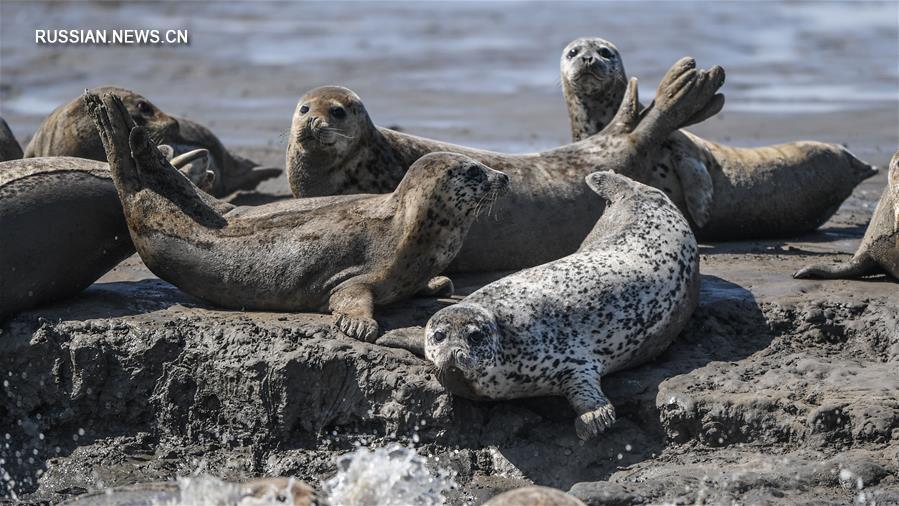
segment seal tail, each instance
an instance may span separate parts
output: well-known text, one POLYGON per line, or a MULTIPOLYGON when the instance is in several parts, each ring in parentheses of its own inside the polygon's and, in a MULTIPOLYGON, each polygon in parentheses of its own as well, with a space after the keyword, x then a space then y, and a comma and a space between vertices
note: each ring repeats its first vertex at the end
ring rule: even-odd
POLYGON ((828 279, 855 278, 867 275, 875 274, 880 271, 878 264, 870 256, 866 255, 857 256, 845 263, 835 264, 817 264, 806 266, 795 273, 793 277, 797 279, 828 279))

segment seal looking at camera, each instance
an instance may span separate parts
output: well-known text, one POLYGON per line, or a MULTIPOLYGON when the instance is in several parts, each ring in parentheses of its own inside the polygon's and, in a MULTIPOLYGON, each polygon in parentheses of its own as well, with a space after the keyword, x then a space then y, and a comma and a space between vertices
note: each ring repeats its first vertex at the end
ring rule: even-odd
MULTIPOLYGON (((710 142, 685 131, 676 131, 665 141, 650 177, 643 182, 664 190, 691 220, 698 238, 702 240, 737 240, 755 238, 790 237, 814 230, 828 220, 861 181, 876 174, 876 169, 858 159, 842 146, 807 141, 754 148, 736 148, 710 142)), ((585 139, 602 131, 612 120, 626 89, 627 78, 620 53, 614 45, 600 38, 581 38, 570 43, 563 51, 560 65, 562 86, 570 118, 573 141, 585 139)), ((713 105, 688 123, 695 123, 722 109, 723 101, 713 105)))
POLYGON ((474 224, 451 270, 456 271, 497 271, 533 266, 574 252, 602 213, 603 205, 582 182, 585 176, 597 170, 610 170, 642 181, 648 177, 661 143, 672 132, 717 101, 716 92, 724 81, 724 70, 716 66, 707 71, 695 68, 695 61, 685 57, 673 65, 659 85, 658 100, 646 111, 637 110, 636 79, 629 82, 628 97, 620 104, 618 119, 602 133, 580 142, 535 154, 509 155, 453 145, 374 126, 359 96, 345 88, 330 86, 311 90, 300 99, 294 115, 288 149, 288 175, 292 191, 296 197, 391 191, 418 157, 435 150, 462 153, 509 175, 511 182, 510 191, 474 224))

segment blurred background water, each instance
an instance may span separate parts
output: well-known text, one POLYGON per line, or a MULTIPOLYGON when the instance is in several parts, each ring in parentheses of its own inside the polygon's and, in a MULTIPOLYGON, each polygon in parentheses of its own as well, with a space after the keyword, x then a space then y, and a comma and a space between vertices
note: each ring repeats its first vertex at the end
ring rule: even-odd
MULTIPOLYGON (((113 83, 140 91, 166 111, 199 119, 215 128, 228 144, 282 146, 293 107, 302 92, 321 84, 342 84, 360 93, 377 124, 402 126, 408 131, 505 151, 523 151, 554 146, 569 138, 558 79, 558 59, 565 44, 578 36, 601 36, 614 42, 622 52, 628 73, 641 78, 641 93, 647 98, 668 66, 683 54, 696 57, 701 65, 723 64, 728 72, 726 113, 763 115, 777 122, 828 114, 821 125, 865 111, 888 115, 894 140, 899 117, 899 2, 670 1, 521 3, 505 2, 351 2, 193 1, 168 3, 124 2, 25 2, 5 0, 0 4, 0 111, 20 138, 28 138, 44 115, 89 87, 113 83), (188 28, 190 46, 38 46, 34 41, 35 28, 188 28)), ((838 131, 831 135, 838 139, 850 134, 838 131)))

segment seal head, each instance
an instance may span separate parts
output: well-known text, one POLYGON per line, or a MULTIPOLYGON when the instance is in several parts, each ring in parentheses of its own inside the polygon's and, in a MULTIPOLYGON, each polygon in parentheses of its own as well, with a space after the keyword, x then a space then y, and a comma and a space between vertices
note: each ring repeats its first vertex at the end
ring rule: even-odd
POLYGON ((288 144, 288 159, 302 160, 304 166, 315 167, 314 171, 299 173, 294 171, 290 173, 292 187, 302 188, 302 196, 321 196, 331 194, 330 189, 342 183, 343 176, 341 171, 332 169, 341 167, 359 148, 360 143, 366 143, 376 130, 359 96, 349 89, 337 86, 323 86, 310 91, 301 97, 294 112, 291 129, 292 135, 288 144))
POLYGON ((472 390, 471 385, 488 370, 494 366, 500 354, 501 332, 493 312, 480 304, 463 302, 440 310, 429 321, 425 330, 425 357, 437 366, 439 380, 451 393, 472 399, 484 397, 472 390))

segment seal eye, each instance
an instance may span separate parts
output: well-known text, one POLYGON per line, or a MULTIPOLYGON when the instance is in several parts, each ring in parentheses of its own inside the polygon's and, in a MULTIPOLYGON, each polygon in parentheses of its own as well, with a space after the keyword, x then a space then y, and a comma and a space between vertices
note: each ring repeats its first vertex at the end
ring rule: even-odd
POLYGON ((572 48, 567 54, 567 58, 570 59, 574 57, 578 54, 579 50, 578 48, 572 48))
POLYGON ((338 119, 341 119, 346 117, 346 112, 344 108, 339 106, 335 106, 330 109, 330 114, 334 117, 338 119))
POLYGON ((304 114, 308 112, 309 111, 309 107, 308 105, 304 105, 300 107, 299 112, 302 114, 304 114))
POLYGON ((467 168, 466 174, 466 179, 479 179, 483 177, 483 173, 478 165, 472 165, 467 168))
POLYGON ((599 49, 598 54, 602 57, 606 59, 612 59, 614 58, 614 54, 610 49, 606 47, 603 47, 599 49))
POLYGON ((439 331, 432 333, 432 338, 434 342, 439 343, 445 340, 446 336, 444 332, 440 331, 439 331))
POLYGON ((470 345, 477 345, 483 341, 485 336, 482 331, 475 331, 468 335, 467 339, 470 345))
POLYGON ((153 115, 153 110, 152 106, 148 103, 144 101, 138 101, 136 105, 137 108, 140 113, 146 115, 153 115))

